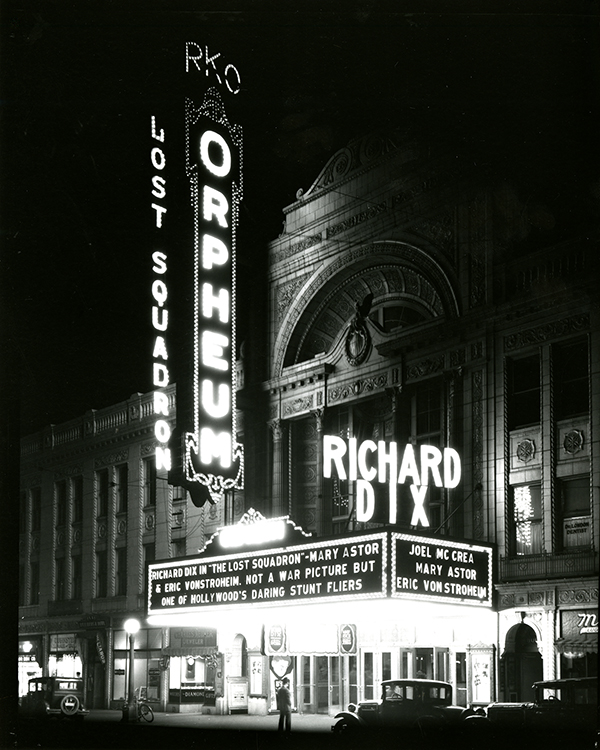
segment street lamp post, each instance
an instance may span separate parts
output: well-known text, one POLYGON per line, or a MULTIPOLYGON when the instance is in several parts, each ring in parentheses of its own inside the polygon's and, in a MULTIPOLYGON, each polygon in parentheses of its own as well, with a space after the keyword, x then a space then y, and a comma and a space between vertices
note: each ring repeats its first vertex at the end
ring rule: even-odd
POLYGON ((137 720, 137 715, 136 708, 134 704, 134 664, 135 634, 140 630, 140 624, 138 620, 132 618, 127 620, 124 624, 124 628, 129 637, 129 643, 127 693, 127 697, 126 702, 123 708, 123 712, 122 721, 133 721, 137 720))

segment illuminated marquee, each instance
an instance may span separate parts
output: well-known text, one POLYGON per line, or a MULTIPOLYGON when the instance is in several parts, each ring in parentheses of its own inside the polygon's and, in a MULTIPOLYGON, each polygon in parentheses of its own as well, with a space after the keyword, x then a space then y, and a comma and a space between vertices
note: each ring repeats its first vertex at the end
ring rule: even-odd
POLYGON ((331 541, 316 542, 258 551, 209 557, 187 558, 183 560, 152 563, 148 565, 148 615, 173 613, 182 614, 197 612, 198 608, 265 605, 276 604, 287 605, 300 602, 385 598, 387 594, 387 561, 388 537, 386 531, 331 541))
POLYGON ((369 522, 375 513, 375 495, 372 482, 376 481, 389 486, 389 523, 395 524, 397 520, 397 485, 409 483, 414 504, 411 525, 428 527, 430 523, 425 511, 424 502, 428 487, 432 484, 438 487, 455 488, 461 479, 461 465, 459 453, 451 448, 440 449, 434 446, 422 445, 416 450, 412 444, 406 444, 401 457, 396 442, 390 442, 366 440, 359 444, 356 438, 344 439, 338 436, 327 436, 323 438, 324 477, 331 478, 334 467, 340 480, 356 481, 356 521, 369 522))
POLYGON ((392 558, 392 578, 391 597, 492 607, 492 578, 493 548, 489 545, 477 545, 392 532, 391 548, 392 558))
POLYGON ((242 196, 242 135, 240 127, 229 123, 220 94, 212 87, 206 94, 201 106, 197 109, 190 100, 186 100, 186 166, 189 179, 194 220, 193 321, 193 430, 184 434, 184 474, 186 481, 197 483, 205 488, 212 502, 217 502, 225 490, 243 487, 243 450, 236 440, 236 417, 234 380, 235 334, 235 268, 236 234, 239 206, 242 196))

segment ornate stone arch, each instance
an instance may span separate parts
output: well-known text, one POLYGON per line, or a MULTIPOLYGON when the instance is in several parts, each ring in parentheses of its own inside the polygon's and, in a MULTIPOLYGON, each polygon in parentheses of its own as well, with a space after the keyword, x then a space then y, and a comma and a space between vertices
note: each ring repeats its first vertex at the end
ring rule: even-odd
POLYGON ((296 290, 293 303, 289 306, 280 324, 274 351, 274 376, 280 375, 284 368, 309 360, 320 354, 326 354, 355 311, 355 304, 361 302, 369 294, 373 296, 373 304, 396 303, 411 308, 416 316, 423 320, 444 316, 450 318, 458 316, 458 302, 450 280, 442 267, 427 252, 406 243, 395 241, 382 241, 356 247, 340 256, 334 261, 311 276, 296 290))

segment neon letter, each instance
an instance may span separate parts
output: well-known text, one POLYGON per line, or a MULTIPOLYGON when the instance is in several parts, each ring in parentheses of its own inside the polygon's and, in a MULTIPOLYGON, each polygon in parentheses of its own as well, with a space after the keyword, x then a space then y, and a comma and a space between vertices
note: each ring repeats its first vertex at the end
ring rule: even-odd
POLYGON ((213 131, 209 130, 203 133, 200 142, 200 156, 205 167, 213 174, 218 177, 226 177, 231 168, 231 153, 227 143, 221 135, 213 131), (210 157, 209 148, 211 143, 215 143, 220 147, 222 154, 222 163, 220 166, 215 164, 210 157))
POLYGON ((211 270, 214 265, 223 265, 228 261, 229 257, 228 249, 223 241, 210 235, 205 234, 203 237, 203 253, 202 258, 203 268, 211 270))
POLYGON ((202 363, 206 366, 223 371, 227 371, 229 364, 226 359, 223 359, 223 349, 229 345, 229 340, 225 335, 210 331, 204 331, 202 334, 202 363))
POLYGON ((367 451, 376 452, 377 450, 377 446, 375 442, 371 440, 366 440, 359 446, 357 458, 359 471, 362 479, 368 482, 374 479, 377 473, 377 469, 375 467, 369 468, 366 463, 366 455, 367 451))
POLYGON ((360 522, 367 522, 373 517, 375 506, 375 500, 373 487, 369 482, 358 478, 356 485, 356 520, 360 522))
POLYGON ((332 463, 335 463, 337 474, 340 480, 346 480, 346 474, 342 459, 346 451, 346 446, 342 438, 335 436, 324 435, 323 440, 323 470, 325 478, 331 478, 332 463))
POLYGON ((203 308, 203 314, 205 318, 213 318, 212 312, 215 307, 218 311, 219 315, 219 320, 223 323, 227 323, 229 319, 230 306, 229 301, 229 293, 227 289, 223 288, 220 289, 218 296, 213 296, 213 286, 209 283, 204 283, 202 291, 203 308))
POLYGON ((424 502, 427 489, 426 485, 419 487, 412 485, 410 487, 414 502, 414 509, 410 524, 415 527, 420 521, 423 526, 428 527, 430 525, 424 509, 424 502))
POLYGON ((224 432, 217 435, 209 428, 202 428, 200 434, 200 461, 204 464, 210 464, 213 458, 220 458, 220 463, 223 468, 228 468, 231 464, 231 434, 224 432))
POLYGON ((420 484, 424 485, 428 485, 428 469, 430 469, 434 482, 437 487, 442 487, 442 480, 438 466, 442 460, 442 453, 437 447, 433 446, 421 445, 420 449, 421 469, 421 480, 420 484))
POLYGON ((454 488, 459 484, 461 477, 461 462, 460 457, 457 451, 451 448, 444 448, 444 486, 447 488, 454 488))
POLYGON ((410 475, 414 483, 418 484, 420 480, 414 452, 414 448, 412 444, 406 444, 398 479, 398 484, 403 484, 408 476, 410 475))
POLYGON ((210 221, 215 216, 220 227, 229 227, 225 216, 229 209, 229 205, 226 196, 219 191, 207 185, 204 186, 203 217, 206 221, 210 221))
POLYGON ((218 403, 215 404, 214 397, 214 386, 211 380, 204 379, 202 385, 202 405, 209 416, 217 419, 226 416, 230 410, 230 390, 229 385, 223 384, 218 385, 218 403))

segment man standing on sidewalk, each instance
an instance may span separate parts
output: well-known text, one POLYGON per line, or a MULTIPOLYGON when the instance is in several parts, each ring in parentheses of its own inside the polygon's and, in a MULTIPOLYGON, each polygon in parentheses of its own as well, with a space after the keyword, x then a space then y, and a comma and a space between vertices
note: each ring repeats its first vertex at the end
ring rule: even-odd
POLYGON ((291 710, 292 706, 291 699, 291 694, 289 688, 289 679, 285 676, 282 681, 282 685, 277 694, 277 707, 280 713, 279 716, 279 720, 278 731, 291 731, 291 710))

